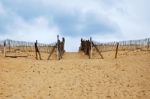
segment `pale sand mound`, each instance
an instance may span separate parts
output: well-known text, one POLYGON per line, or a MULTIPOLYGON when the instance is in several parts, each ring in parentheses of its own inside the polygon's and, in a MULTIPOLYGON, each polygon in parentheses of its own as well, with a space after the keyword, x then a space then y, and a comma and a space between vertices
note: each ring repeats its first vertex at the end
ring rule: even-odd
MULTIPOLYGON (((150 99, 150 52, 136 52, 136 56, 134 53, 128 53, 126 54, 120 53, 118 59, 109 58, 103 59, 105 60, 99 59, 93 59, 89 60, 88 57, 81 54, 73 53, 67 53, 64 55, 64 59, 59 61, 55 60, 49 60, 51 61, 44 60, 40 61, 31 59, 23 58, 4 58, 0 57, 0 99, 150 99), (80 57, 81 59, 76 59, 80 57), (85 57, 87 59, 82 59, 85 57)), ((106 57, 106 54, 111 56, 111 54, 105 53, 104 54, 106 57)))

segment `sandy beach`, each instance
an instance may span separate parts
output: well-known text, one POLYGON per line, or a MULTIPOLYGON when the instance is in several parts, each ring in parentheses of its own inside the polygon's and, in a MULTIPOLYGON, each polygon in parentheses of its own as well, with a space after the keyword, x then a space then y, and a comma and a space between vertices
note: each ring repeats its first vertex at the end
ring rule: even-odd
POLYGON ((23 58, 25 57, 19 58, 4 58, 1 54, 0 59, 0 99, 150 99, 150 52, 134 51, 136 52, 120 52, 117 59, 113 59, 113 55, 115 55, 111 52, 107 53, 103 53, 104 59, 97 58, 93 59, 88 59, 88 57, 81 53, 65 53, 63 59, 59 61, 57 60, 37 60, 29 58, 23 58))

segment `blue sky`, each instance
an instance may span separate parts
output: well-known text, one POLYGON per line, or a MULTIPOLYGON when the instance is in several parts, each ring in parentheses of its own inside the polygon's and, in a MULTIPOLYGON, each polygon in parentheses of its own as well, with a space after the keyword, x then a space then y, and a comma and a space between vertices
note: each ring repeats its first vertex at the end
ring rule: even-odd
POLYGON ((56 36, 58 35, 66 37, 66 47, 65 45, 67 51, 77 51, 79 46, 81 37, 86 38, 90 38, 90 36, 97 41, 109 41, 118 40, 137 39, 150 37, 150 15, 149 11, 150 7, 150 0, 92 0, 0 0, 0 40, 8 38, 16 40, 32 41, 39 40, 39 42, 51 43, 56 41, 56 36))

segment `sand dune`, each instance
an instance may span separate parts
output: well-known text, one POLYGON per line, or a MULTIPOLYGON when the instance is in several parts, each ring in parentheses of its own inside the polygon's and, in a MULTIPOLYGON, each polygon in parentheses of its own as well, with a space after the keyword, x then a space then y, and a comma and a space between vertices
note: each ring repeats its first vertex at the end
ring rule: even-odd
POLYGON ((113 58, 113 52, 107 53, 103 53, 105 59, 88 59, 88 57, 82 53, 65 53, 62 60, 59 61, 55 60, 46 61, 48 60, 37 60, 29 58, 6 58, 0 57, 0 99, 150 99, 150 52, 145 52, 138 51, 134 52, 120 52, 117 60, 113 58))

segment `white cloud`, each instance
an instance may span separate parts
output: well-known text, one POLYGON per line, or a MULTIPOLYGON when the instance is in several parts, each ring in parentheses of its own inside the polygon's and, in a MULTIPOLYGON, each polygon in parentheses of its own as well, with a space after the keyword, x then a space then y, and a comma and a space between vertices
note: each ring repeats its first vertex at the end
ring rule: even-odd
POLYGON ((5 11, 6 13, 5 9, 1 3, 0 1, 0 16, 3 15, 5 15, 5 11))
MULTIPOLYGON (((138 39, 143 38, 150 37, 150 18, 149 20, 150 15, 149 11, 150 7, 150 5, 149 7, 150 1, 148 0, 95 0, 52 0, 28 0, 24 1, 17 0, 13 1, 9 1, 14 4, 16 8, 12 9, 12 8, 7 5, 8 6, 5 6, 0 3, 0 15, 4 14, 4 12, 6 16, 13 16, 12 21, 13 19, 13 22, 6 26, 7 30, 7 31, 0 39, 5 38, 10 38, 20 40, 35 41, 36 39, 42 42, 52 42, 56 41, 56 35, 59 34, 61 35, 61 30, 59 26, 55 22, 53 19, 54 16, 50 16, 52 12, 48 10, 57 11, 61 11, 56 13, 62 13, 76 14, 77 11, 80 16, 81 20, 78 21, 83 21, 85 17, 89 13, 95 15, 96 20, 103 20, 104 23, 108 23, 108 25, 117 27, 117 29, 116 33, 112 33, 102 34, 100 33, 89 35, 89 37, 92 36, 94 40, 99 41, 123 40, 126 39, 138 39), (35 17, 29 21, 24 19, 20 14, 21 13, 15 12, 15 10, 13 9, 20 9, 21 5, 27 7, 28 4, 32 5, 34 9, 41 9, 44 11, 46 11, 45 15, 40 15, 35 17), (10 11, 5 11, 7 10, 3 9, 8 7, 10 11)), ((66 36, 66 49, 70 51, 78 50, 78 49, 80 42, 81 37, 66 36)), ((77 27, 82 28, 85 23, 86 25, 86 22, 79 26, 77 27)), ((39 13, 41 13, 40 10, 39 13)), ((68 28, 67 26, 66 29, 68 28)))
POLYGON ((49 22, 46 18, 42 17, 37 17, 39 18, 36 18, 30 22, 26 22, 26 21, 20 18, 19 17, 16 21, 15 19, 15 23, 11 24, 7 29, 7 31, 8 33, 3 35, 3 37, 1 37, 1 39, 8 38, 16 40, 20 40, 31 41, 39 40, 40 42, 51 43, 56 42, 57 38, 56 38, 59 33, 60 33, 58 28, 52 23, 54 22, 50 23, 49 22))
POLYGON ((128 0, 123 0, 123 2, 119 5, 117 9, 113 9, 111 12, 110 17, 110 19, 116 22, 119 26, 121 31, 120 34, 122 34, 122 39, 138 39, 143 38, 150 37, 150 29, 149 27, 150 23, 150 19, 147 17, 150 16, 148 9, 150 9, 149 4, 148 6, 149 2, 148 0, 141 0, 143 1, 137 0, 139 1, 135 0, 130 1, 128 0))
MULTIPOLYGON (((62 0, 65 2, 58 3, 60 2, 59 0, 55 0, 55 2, 53 3, 56 7, 57 4, 58 6, 70 11, 71 12, 76 11, 80 9, 80 11, 82 14, 83 15, 88 15, 86 14, 90 12, 92 14, 93 12, 96 16, 97 19, 99 17, 101 21, 102 16, 103 17, 105 17, 104 20, 110 20, 110 22, 112 22, 117 23, 113 25, 118 25, 118 33, 112 34, 100 35, 96 35, 100 38, 109 37, 108 41, 109 40, 112 38, 117 39, 115 40, 126 39, 138 39, 143 38, 150 37, 150 27, 149 29, 150 23, 150 18, 149 20, 150 15, 149 11, 150 7, 150 5, 149 7, 150 1, 148 0, 131 0, 123 0, 119 1, 119 0, 114 1, 108 0, 104 2, 105 1, 99 0, 77 0, 73 1, 67 0, 62 0)), ((46 0, 45 0, 46 2, 48 1, 46 0)), ((111 23, 109 24, 114 24, 112 23, 111 23)))

